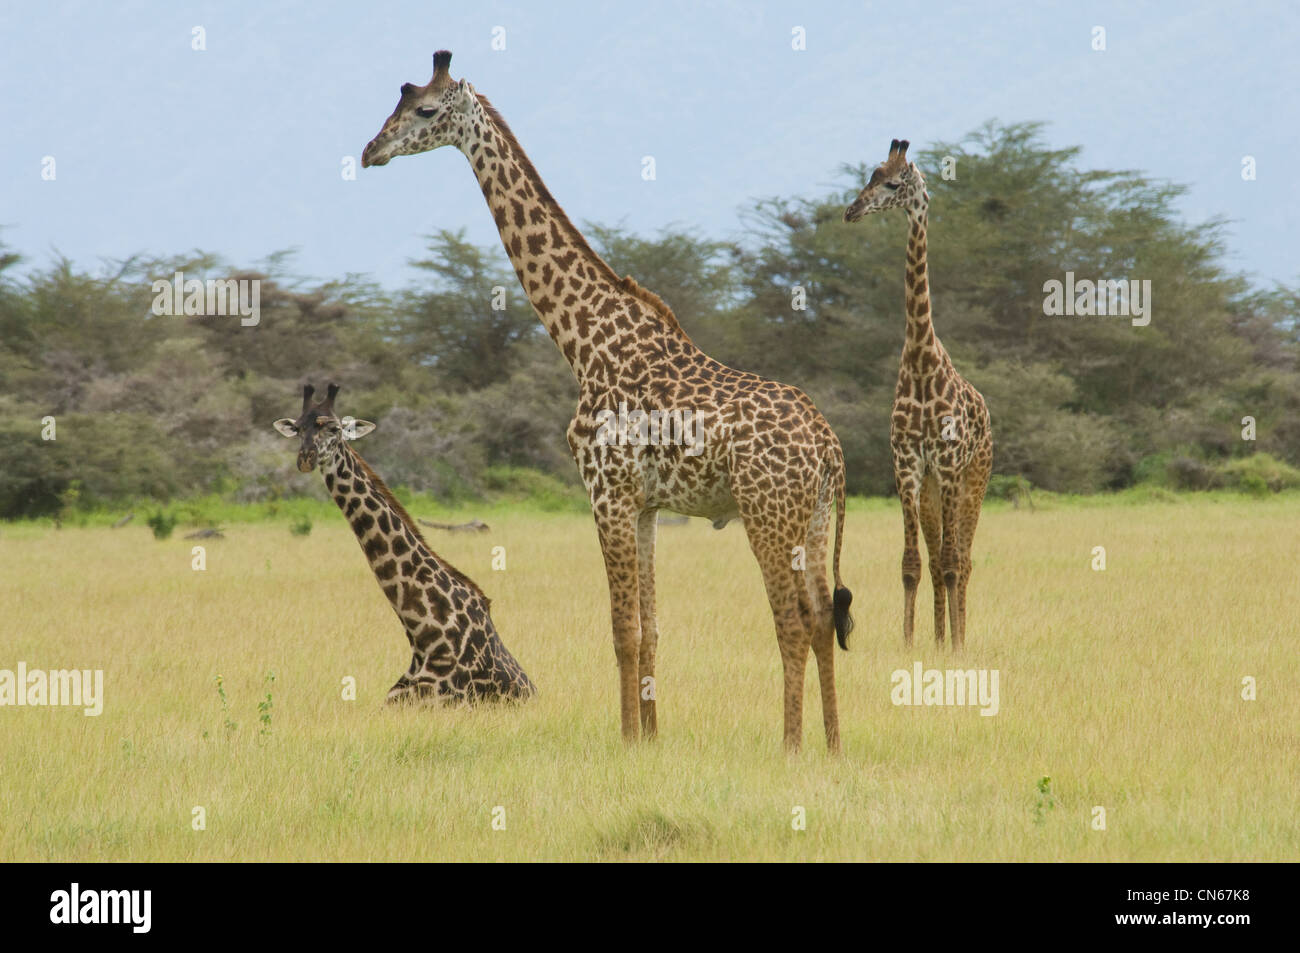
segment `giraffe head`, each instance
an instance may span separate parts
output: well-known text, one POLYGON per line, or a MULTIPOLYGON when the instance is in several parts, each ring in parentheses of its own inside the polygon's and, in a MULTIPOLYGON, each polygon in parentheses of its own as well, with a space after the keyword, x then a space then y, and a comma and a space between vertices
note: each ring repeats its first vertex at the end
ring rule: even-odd
POLYGON ((867 184, 844 212, 844 222, 856 222, 869 214, 897 207, 904 208, 910 215, 923 213, 928 207, 929 197, 926 191, 924 179, 918 167, 907 159, 906 154, 909 142, 895 139, 891 143, 889 154, 886 160, 873 171, 867 184))
POLYGON ((325 398, 312 404, 314 389, 310 383, 304 387, 302 411, 298 419, 282 418, 272 424, 284 437, 301 437, 297 466, 300 472, 310 472, 317 464, 328 465, 332 460, 342 441, 359 439, 375 429, 375 424, 367 421, 336 417, 333 403, 340 386, 330 383, 325 398))
POLYGON ((436 52, 433 57, 434 72, 430 81, 423 87, 408 83, 402 85, 398 104, 379 132, 366 146, 362 155, 362 167, 383 166, 395 156, 423 153, 446 145, 462 146, 468 140, 483 110, 471 84, 466 80, 455 81, 450 77, 449 68, 452 54, 446 50, 436 52))

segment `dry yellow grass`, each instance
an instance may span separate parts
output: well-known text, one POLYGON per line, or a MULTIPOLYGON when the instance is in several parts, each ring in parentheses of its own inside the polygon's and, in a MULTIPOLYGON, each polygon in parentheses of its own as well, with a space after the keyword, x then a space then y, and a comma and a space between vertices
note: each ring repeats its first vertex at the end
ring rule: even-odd
POLYGON ((927 582, 922 589, 915 650, 901 647, 900 522, 895 508, 857 504, 849 516, 844 562, 858 624, 850 652, 837 654, 844 756, 826 757, 811 664, 802 756, 780 752, 780 661, 758 573, 738 523, 718 533, 701 521, 660 530, 660 740, 628 751, 618 738, 615 671, 600 554, 588 517, 494 511, 490 536, 429 535, 434 547, 484 586, 502 636, 540 688, 540 697, 517 709, 385 711, 381 698, 410 659, 402 634, 341 518, 319 520, 310 538, 293 537, 284 524, 240 525, 207 546, 207 571, 191 571, 188 540, 155 541, 146 530, 4 528, 0 536, 0 667, 104 669, 106 705, 99 718, 60 708, 0 708, 0 860, 500 860, 504 859, 1295 860, 1300 854, 1294 787, 1300 717, 1295 558, 1300 502, 1287 500, 987 510, 976 545, 968 648, 959 663, 932 647, 927 582), (982 718, 976 709, 894 707, 889 673, 919 660, 927 666, 999 669, 1000 714, 982 718), (257 706, 268 670, 275 671, 271 737, 260 742, 257 706), (213 680, 223 674, 236 729, 227 731, 213 680), (1092 546, 1106 547, 1107 570, 1090 569, 1092 546), (489 568, 494 545, 506 547, 506 572, 489 568), (1243 676, 1258 679, 1258 700, 1241 699, 1243 676), (357 701, 341 700, 343 677, 357 678, 357 701), (1092 830, 1093 806, 1106 808, 1106 831, 1092 830), (193 807, 206 809, 206 830, 192 830, 193 807), (806 809, 806 830, 792 829, 795 807, 806 809), (492 828, 495 807, 504 808, 505 830, 492 828), (1049 776, 1050 799, 1035 787, 1049 776))

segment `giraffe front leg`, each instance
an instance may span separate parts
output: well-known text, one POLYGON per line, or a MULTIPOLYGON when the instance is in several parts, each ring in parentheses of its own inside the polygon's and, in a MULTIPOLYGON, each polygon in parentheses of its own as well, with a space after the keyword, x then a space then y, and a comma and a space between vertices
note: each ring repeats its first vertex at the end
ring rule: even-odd
POLYGON ((596 510, 601 547, 606 567, 611 606, 611 617, 615 653, 619 671, 620 711, 622 734, 626 742, 635 742, 639 737, 640 607, 639 600, 636 516, 610 509, 596 510))
POLYGON ((649 739, 657 736, 657 697, 658 687, 655 675, 655 664, 658 632, 655 605, 655 548, 658 514, 654 509, 641 512, 637 522, 638 588, 639 600, 640 638, 638 668, 638 683, 641 729, 645 738, 649 739))
POLYGON ((385 698, 385 705, 402 705, 407 704, 414 700, 413 689, 413 684, 407 675, 403 675, 390 689, 385 698))
MULTIPOLYGON (((415 690, 415 676, 419 674, 424 664, 423 657, 417 649, 413 654, 412 660, 407 670, 390 689, 385 698, 385 704, 394 705, 400 705, 414 702, 417 698, 415 690)), ((414 647, 415 643, 409 630, 407 634, 408 641, 414 647)))
POLYGON ((903 512, 904 530, 904 548, 902 560, 902 578, 904 589, 903 633, 905 646, 910 648, 913 643, 914 612, 916 595, 919 584, 921 565, 918 542, 919 509, 918 504, 919 476, 912 473, 899 473, 898 478, 899 494, 903 512))
POLYGON ((920 521, 927 548, 927 557, 932 583, 934 611, 934 629, 936 645, 942 646, 945 634, 946 593, 941 564, 943 534, 941 500, 937 478, 932 474, 928 474, 922 484, 920 496, 920 521))

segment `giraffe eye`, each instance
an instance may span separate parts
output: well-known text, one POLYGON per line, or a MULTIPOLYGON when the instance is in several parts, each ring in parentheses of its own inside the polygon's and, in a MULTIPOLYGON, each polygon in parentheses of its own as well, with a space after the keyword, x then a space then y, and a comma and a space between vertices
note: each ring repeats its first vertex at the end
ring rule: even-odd
POLYGON ((416 108, 416 114, 423 118, 432 118, 437 112, 437 107, 431 106, 421 106, 416 108))
POLYGON ((885 182, 884 185, 887 189, 896 190, 900 187, 900 183, 885 182))

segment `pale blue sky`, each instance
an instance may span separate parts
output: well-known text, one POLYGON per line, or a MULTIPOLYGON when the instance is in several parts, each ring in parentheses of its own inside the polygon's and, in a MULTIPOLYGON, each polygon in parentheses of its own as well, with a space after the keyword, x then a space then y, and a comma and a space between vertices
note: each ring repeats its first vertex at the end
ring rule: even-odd
POLYGON ((715 238, 740 234, 739 209, 757 197, 823 194, 841 184, 840 164, 878 160, 891 137, 910 138, 914 152, 937 140, 957 140, 986 120, 1046 120, 1052 145, 1084 145, 1087 166, 1134 169, 1192 186, 1181 206, 1189 222, 1230 218, 1226 263, 1263 285, 1300 280, 1295 238, 1300 189, 1296 176, 1300 17, 1295 3, 758 3, 292 2, 45 2, 0 7, 0 240, 41 266, 56 249, 84 267, 137 252, 174 255, 198 247, 247 266, 280 249, 296 246, 295 271, 324 279, 362 271, 393 287, 409 281, 429 231, 464 227, 473 241, 496 243, 495 230, 466 161, 452 149, 398 160, 343 181, 341 157, 356 156, 393 108, 401 82, 426 82, 434 49, 453 50, 453 76, 467 78, 501 110, 572 219, 620 225, 645 235, 673 223, 715 238), (1257 160, 1258 180, 1243 182, 1240 163, 1247 153, 1257 160), (657 181, 640 175, 642 155, 656 157, 657 181), (1106 52, 1091 50, 1092 27, 1106 28, 1106 52), (807 50, 790 49, 794 26, 806 28, 807 50), (41 161, 55 156, 57 179, 41 180, 41 161), (206 30, 206 51, 191 50, 191 29, 206 30), (505 27, 506 51, 490 48, 496 26, 505 27))

